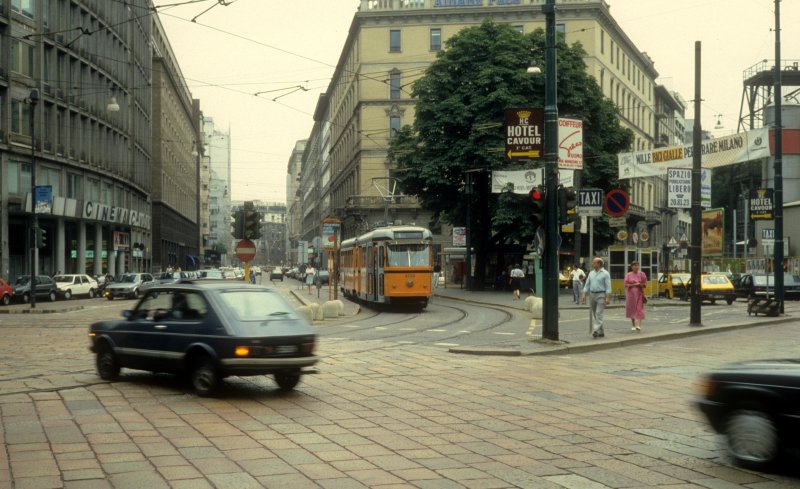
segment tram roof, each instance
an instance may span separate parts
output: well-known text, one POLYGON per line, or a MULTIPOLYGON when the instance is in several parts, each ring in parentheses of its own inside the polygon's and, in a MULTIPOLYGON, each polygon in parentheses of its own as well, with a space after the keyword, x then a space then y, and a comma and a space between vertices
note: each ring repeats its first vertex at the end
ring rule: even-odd
POLYGON ((421 233, 421 236, 416 239, 432 240, 432 232, 426 228, 415 226, 390 226, 375 229, 369 232, 355 238, 351 238, 342 242, 342 246, 349 246, 358 243, 372 241, 392 240, 399 239, 408 238, 408 236, 402 236, 403 233, 421 233))

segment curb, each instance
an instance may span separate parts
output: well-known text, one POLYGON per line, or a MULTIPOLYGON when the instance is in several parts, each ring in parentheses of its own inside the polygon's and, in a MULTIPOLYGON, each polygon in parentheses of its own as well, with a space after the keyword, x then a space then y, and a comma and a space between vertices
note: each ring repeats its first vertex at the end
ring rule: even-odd
POLYGON ((630 338, 622 338, 611 341, 594 340, 594 342, 563 346, 535 351, 525 351, 516 347, 458 347, 449 349, 449 353, 491 356, 540 356, 558 354, 580 353, 610 349, 629 345, 633 345, 663 341, 715 333, 723 331, 773 325, 798 321, 793 317, 784 317, 755 323, 742 323, 707 327, 703 326, 692 327, 686 330, 657 334, 652 336, 638 336, 630 338))
POLYGON ((71 307, 55 309, 33 309, 29 308, 23 309, 0 309, 0 314, 50 314, 68 312, 73 312, 82 310, 86 307, 82 306, 73 306, 71 307))

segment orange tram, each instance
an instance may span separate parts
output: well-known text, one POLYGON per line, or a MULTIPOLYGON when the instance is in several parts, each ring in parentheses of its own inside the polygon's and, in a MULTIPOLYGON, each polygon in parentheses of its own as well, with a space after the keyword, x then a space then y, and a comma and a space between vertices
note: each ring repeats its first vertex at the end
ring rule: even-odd
POLYGON ((346 296, 366 303, 381 304, 407 304, 422 308, 426 307, 432 294, 432 234, 428 229, 410 226, 394 226, 379 228, 355 238, 344 240, 340 246, 339 266, 341 291, 346 296))

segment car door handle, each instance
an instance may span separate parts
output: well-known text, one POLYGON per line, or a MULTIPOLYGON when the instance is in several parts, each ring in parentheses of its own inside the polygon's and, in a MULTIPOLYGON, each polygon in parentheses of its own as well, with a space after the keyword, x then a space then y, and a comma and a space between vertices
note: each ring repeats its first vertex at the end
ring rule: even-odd
POLYGON ((160 330, 167 329, 167 325, 158 324, 160 325, 155 325, 154 328, 160 330))

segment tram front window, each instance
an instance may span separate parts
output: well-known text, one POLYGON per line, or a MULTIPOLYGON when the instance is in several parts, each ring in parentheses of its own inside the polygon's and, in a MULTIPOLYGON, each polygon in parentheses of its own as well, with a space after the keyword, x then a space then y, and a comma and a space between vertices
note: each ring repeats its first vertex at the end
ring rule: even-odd
POLYGON ((430 266, 429 251, 429 246, 422 244, 393 244, 388 246, 388 266, 430 266))

